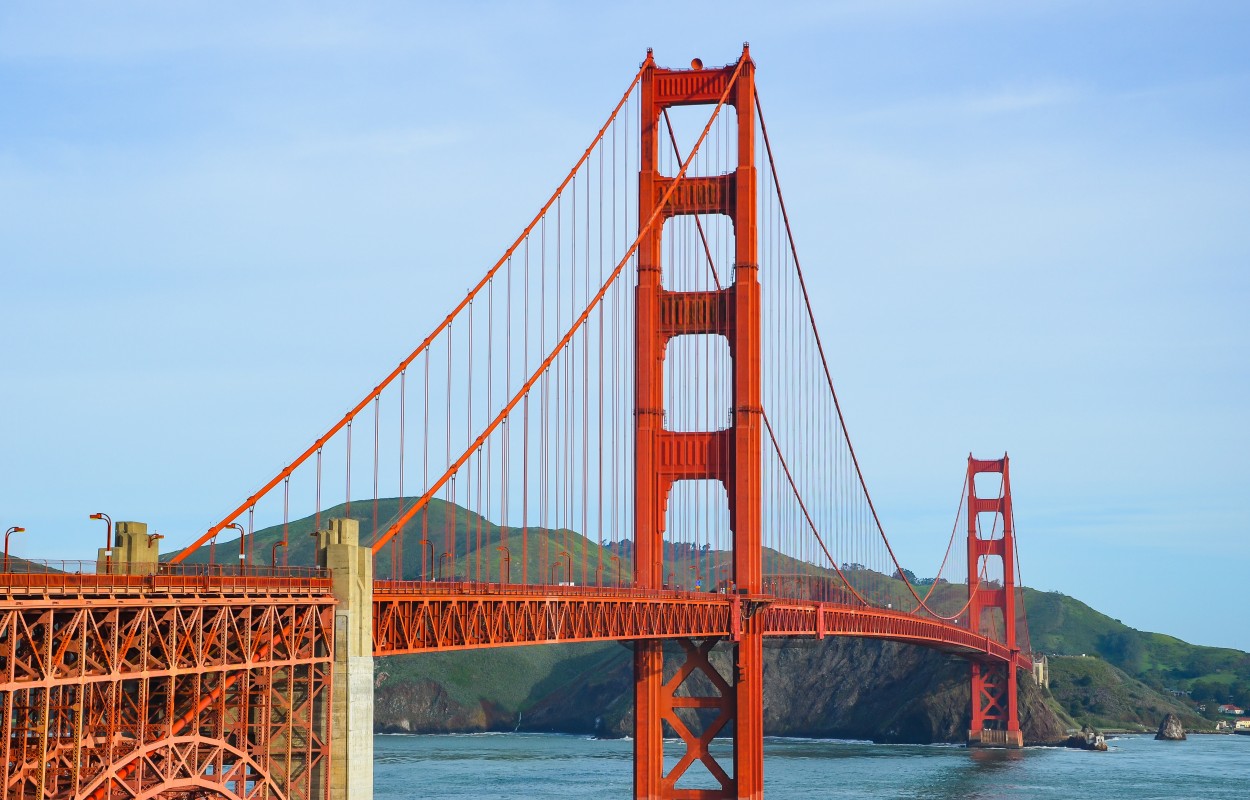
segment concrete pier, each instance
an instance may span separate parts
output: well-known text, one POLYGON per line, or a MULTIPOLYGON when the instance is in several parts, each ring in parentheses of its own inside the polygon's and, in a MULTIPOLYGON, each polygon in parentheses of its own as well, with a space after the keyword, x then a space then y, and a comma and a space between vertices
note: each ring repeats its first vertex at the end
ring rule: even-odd
POLYGON ((1018 730, 1011 731, 1005 730, 985 729, 980 731, 969 730, 968 734, 967 747, 974 747, 1018 749, 1023 747, 1022 731, 1018 730))
POLYGON ((373 795, 373 729, 372 552, 359 544, 358 522, 348 519, 332 519, 327 530, 316 532, 318 566, 329 570, 336 601, 332 682, 330 800, 371 800, 373 795))

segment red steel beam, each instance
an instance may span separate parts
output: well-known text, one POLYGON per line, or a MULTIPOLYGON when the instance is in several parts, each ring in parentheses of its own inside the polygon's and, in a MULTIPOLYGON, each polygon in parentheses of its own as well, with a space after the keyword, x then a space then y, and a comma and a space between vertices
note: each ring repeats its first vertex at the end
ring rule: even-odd
POLYGON ((803 637, 844 636, 884 639, 930 647, 961 656, 1031 668, 1031 659, 988 637, 936 619, 920 617, 900 611, 828 603, 774 600, 769 596, 743 597, 734 595, 578 587, 511 586, 378 581, 374 593, 374 656, 408 653, 575 641, 687 639, 739 636, 745 620, 758 617, 762 635, 803 637))
POLYGON ((202 788, 247 797, 274 796, 264 787, 282 787, 283 797, 305 800, 324 797, 328 770, 325 722, 316 710, 329 704, 334 600, 327 594, 295 593, 282 598, 251 592, 233 598, 170 593, 116 597, 96 596, 92 576, 67 576, 62 588, 70 588, 74 578, 83 579, 88 596, 0 595, 0 795, 7 800, 43 800, 56 797, 152 796, 213 776, 202 788))

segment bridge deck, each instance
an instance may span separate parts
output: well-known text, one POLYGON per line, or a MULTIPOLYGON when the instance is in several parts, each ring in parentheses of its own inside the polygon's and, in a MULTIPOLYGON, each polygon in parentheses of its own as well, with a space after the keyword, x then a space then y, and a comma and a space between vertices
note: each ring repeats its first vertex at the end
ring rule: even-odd
MULTIPOLYGON (((895 610, 761 596, 601 587, 378 581, 374 585, 373 637, 375 655, 382 655, 562 642, 707 637, 737 638, 748 624, 761 624, 764 635, 801 637, 848 636, 885 639, 926 646, 970 658, 1010 662, 1014 656, 1005 645, 956 625, 895 610)), ((329 602, 330 581, 324 574, 309 570, 297 574, 243 575, 224 573, 121 575, 62 572, 0 574, 0 608, 68 607, 105 602, 116 607, 180 599, 229 605, 265 598, 321 603, 329 602)), ((1029 656, 1016 653, 1017 666, 1029 668, 1029 656)))
MULTIPOLYGON (((546 643, 669 638, 738 637, 751 618, 760 617, 764 635, 804 637, 847 636, 884 639, 926 646, 967 657, 1009 662, 1014 656, 1005 645, 956 625, 895 610, 758 596, 670 591, 657 592, 603 587, 523 586, 377 581, 374 588, 374 654, 380 655, 546 643)), ((1022 668, 1030 667, 1029 656, 1016 653, 1013 660, 1022 668)))
MULTIPOLYGON (((761 614, 764 635, 811 637, 840 635, 888 639, 927 646, 970 657, 982 656, 1003 662, 1013 658, 1008 647, 951 623, 894 610, 761 596, 601 587, 450 583, 378 580, 374 585, 374 653, 381 655, 543 643, 713 636, 737 638, 748 618, 761 614)), ((124 575, 64 572, 0 573, 0 605, 63 605, 103 598, 191 598, 324 597, 330 593, 330 579, 318 571, 236 575, 226 571, 179 574, 124 575)), ((1027 656, 1017 656, 1020 666, 1027 666, 1027 656)))

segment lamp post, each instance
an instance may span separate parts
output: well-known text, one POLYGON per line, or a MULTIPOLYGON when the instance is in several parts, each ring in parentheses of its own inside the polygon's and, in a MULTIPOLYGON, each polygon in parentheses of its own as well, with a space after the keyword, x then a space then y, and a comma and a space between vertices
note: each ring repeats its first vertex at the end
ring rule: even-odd
POLYGON ((566 575, 568 584, 572 582, 571 555, 566 551, 562 551, 558 554, 556 562, 551 565, 549 578, 551 583, 556 583, 554 577, 555 571, 560 565, 560 561, 564 560, 567 565, 567 571, 566 575))
POLYGON ((105 561, 105 574, 111 574, 111 559, 113 543, 112 529, 113 524, 110 516, 102 512, 91 514, 89 518, 95 520, 102 520, 106 522, 106 546, 104 549, 105 561))
POLYGON ((446 559, 453 559, 452 564, 454 573, 454 557, 452 553, 448 552, 444 552, 439 556, 438 569, 438 580, 443 580, 443 565, 446 559))
POLYGON ((271 548, 271 565, 274 570, 274 574, 276 574, 276 552, 277 548, 286 546, 288 544, 285 540, 277 540, 271 548))
POLYGON ((506 546, 501 545, 496 548, 501 554, 500 571, 499 569, 501 585, 508 585, 510 578, 510 549, 506 546))
POLYGON ((617 555, 613 555, 609 558, 615 565, 615 582, 616 588, 620 588, 620 576, 621 578, 620 568, 621 558, 617 555))
POLYGON ((423 558, 420 579, 424 581, 428 580, 428 564, 434 562, 433 547, 432 542, 426 538, 422 538, 419 543, 423 546, 423 558), (425 557, 428 550, 428 561, 425 557))
POLYGON ((245 549, 246 541, 244 528, 238 522, 232 522, 224 527, 236 529, 239 533, 239 574, 243 574, 243 569, 245 565, 246 556, 245 549))
POLYGON ((9 536, 13 533, 25 532, 26 528, 18 526, 14 526, 7 529, 4 542, 4 552, 3 571, 8 573, 9 563, 9 536))

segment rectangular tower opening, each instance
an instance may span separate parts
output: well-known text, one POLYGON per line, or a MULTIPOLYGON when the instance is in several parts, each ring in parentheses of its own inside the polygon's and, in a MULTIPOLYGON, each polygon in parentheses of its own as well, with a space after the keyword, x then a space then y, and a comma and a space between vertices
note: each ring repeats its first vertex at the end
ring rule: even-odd
POLYGON ((664 426, 667 430, 679 432, 724 430, 730 426, 733 366, 727 339, 718 335, 685 335, 671 338, 667 345, 664 362, 664 426))
POLYGON ((984 540, 996 540, 1004 538, 1004 520, 1001 514, 995 511, 985 511, 977 514, 977 537, 984 540))
MULTIPOLYGON (((715 105, 695 105, 673 106, 660 113, 656 133, 658 148, 658 167, 661 174, 670 177, 676 176, 684 159, 688 158, 708 122, 715 105)), ((738 162, 738 125, 736 109, 727 103, 721 110, 686 172, 687 177, 715 176, 734 171, 738 162)))
POLYGON ((665 584, 672 589, 697 592, 728 591, 732 578, 732 535, 730 531, 728 500, 724 485, 717 480, 683 480, 674 483, 668 497, 663 559, 665 584))
POLYGON ((736 240, 734 226, 730 218, 722 214, 694 214, 671 217, 663 224, 661 239, 661 284, 664 289, 675 292, 712 291, 729 287, 733 284, 736 240))
POLYGON ((975 474, 973 478, 975 493, 978 498, 997 498, 1003 495, 1003 477, 1001 473, 991 472, 981 472, 975 474))

